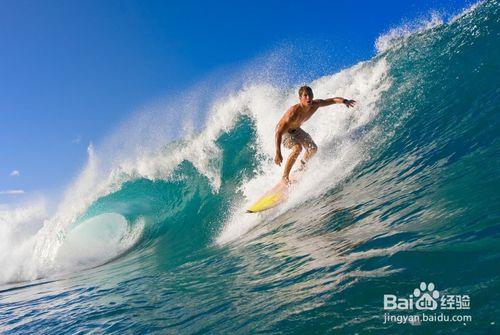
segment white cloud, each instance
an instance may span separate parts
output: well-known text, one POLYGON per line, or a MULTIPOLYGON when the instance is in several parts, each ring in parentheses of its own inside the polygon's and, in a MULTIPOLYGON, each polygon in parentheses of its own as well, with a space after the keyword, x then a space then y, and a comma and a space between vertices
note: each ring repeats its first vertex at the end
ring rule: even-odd
POLYGON ((16 195, 25 194, 25 191, 20 189, 12 189, 10 190, 0 190, 0 195, 16 195))
POLYGON ((11 176, 15 177, 20 176, 20 172, 18 170, 14 170, 10 173, 10 177, 11 176))
POLYGON ((79 135, 71 141, 71 143, 76 144, 80 143, 80 142, 82 138, 82 137, 83 136, 79 135))

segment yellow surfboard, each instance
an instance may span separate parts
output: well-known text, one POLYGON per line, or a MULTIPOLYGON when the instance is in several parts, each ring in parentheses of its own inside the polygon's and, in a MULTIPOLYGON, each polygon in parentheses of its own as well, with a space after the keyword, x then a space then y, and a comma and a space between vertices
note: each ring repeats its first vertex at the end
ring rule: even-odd
POLYGON ((288 195, 288 186, 285 182, 280 182, 270 190, 266 193, 251 206, 247 209, 247 213, 254 213, 259 212, 275 207, 286 199, 288 195))
MULTIPOLYGON (((246 213, 255 213, 263 211, 275 207, 285 201, 288 197, 290 190, 290 185, 282 181, 281 181, 267 192, 260 198, 251 206, 247 209, 246 213)), ((290 176, 290 180, 293 186, 297 182, 299 177, 302 171, 295 171, 290 176)))

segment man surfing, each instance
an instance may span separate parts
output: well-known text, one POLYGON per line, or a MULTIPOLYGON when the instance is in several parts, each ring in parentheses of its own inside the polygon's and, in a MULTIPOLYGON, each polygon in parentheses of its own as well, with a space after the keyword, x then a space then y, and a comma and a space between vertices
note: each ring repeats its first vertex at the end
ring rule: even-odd
POLYGON ((317 151, 317 147, 309 134, 300 128, 319 108, 339 103, 345 104, 348 108, 354 106, 355 101, 337 97, 323 100, 319 99, 313 100, 313 90, 308 86, 303 86, 298 90, 300 103, 290 107, 277 124, 275 136, 276 152, 274 161, 277 165, 281 166, 283 159, 281 152, 281 142, 287 148, 292 150, 292 151, 285 164, 282 180, 284 183, 289 184, 289 175, 292 168, 302 149, 306 149, 301 161, 301 165, 300 170, 304 169, 307 162, 317 151))

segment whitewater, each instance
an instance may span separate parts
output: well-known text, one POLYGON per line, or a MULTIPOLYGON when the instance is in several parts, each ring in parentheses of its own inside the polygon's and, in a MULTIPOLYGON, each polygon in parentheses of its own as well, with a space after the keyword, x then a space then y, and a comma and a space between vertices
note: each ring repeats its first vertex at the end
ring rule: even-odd
POLYGON ((431 18, 393 29, 377 38, 375 57, 334 73, 327 71, 304 82, 296 77, 288 50, 280 50, 259 59, 228 76, 223 85, 215 87, 213 81, 201 82, 183 95, 181 101, 157 101, 143 108, 113 129, 103 141, 88 146, 88 161, 57 201, 41 197, 15 207, 0 206, 0 324, 1 333, 274 333, 358 333, 388 331, 392 333, 495 333, 499 294, 499 151, 500 6, 497 0, 478 3, 454 16, 431 14, 431 18), (339 104, 320 109, 304 127, 320 148, 286 204, 260 214, 245 214, 245 208, 280 179, 282 170, 273 163, 275 125, 285 110, 298 101, 297 88, 305 83, 312 87, 316 98, 345 97, 359 102, 353 110, 339 104), (434 282, 441 293, 470 295, 472 322, 407 324, 385 323, 382 301, 384 294, 410 294, 421 282, 434 282))

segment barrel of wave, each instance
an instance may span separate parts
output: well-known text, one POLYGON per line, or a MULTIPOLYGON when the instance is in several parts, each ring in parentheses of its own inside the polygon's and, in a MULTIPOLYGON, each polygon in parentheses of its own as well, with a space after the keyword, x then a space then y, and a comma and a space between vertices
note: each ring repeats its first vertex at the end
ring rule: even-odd
POLYGON ((56 268, 64 269, 89 268, 103 264, 117 257, 134 245, 141 235, 143 226, 143 221, 138 221, 131 225, 124 216, 116 213, 104 213, 85 220, 68 232, 57 254, 56 261, 56 268))

